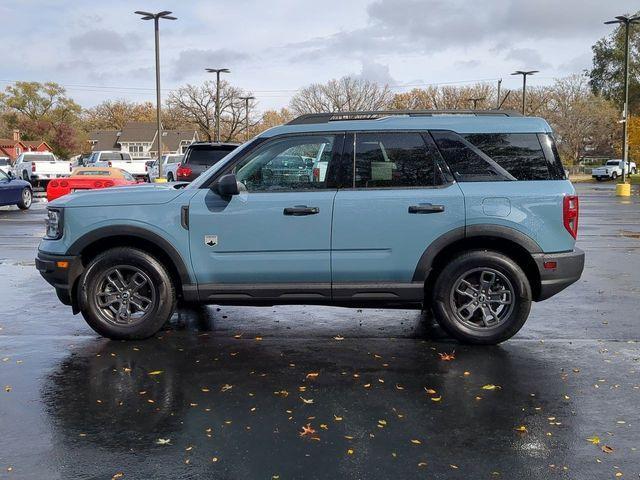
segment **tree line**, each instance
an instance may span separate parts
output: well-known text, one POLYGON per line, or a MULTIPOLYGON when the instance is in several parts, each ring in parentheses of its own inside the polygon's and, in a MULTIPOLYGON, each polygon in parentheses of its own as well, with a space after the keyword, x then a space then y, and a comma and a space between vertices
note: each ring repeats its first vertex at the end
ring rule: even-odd
MULTIPOLYGON (((222 141, 241 141, 266 129, 284 123, 301 114, 332 111, 443 109, 504 109, 520 111, 522 102, 521 90, 502 90, 499 97, 497 85, 486 83, 462 86, 429 86, 395 94, 388 85, 382 85, 357 77, 347 76, 342 78, 309 85, 295 93, 286 107, 259 113, 256 99, 249 102, 248 118, 249 130, 246 130, 245 102, 240 97, 253 95, 223 80, 220 85, 221 137, 222 141)), ((620 154, 621 79, 623 38, 619 28, 610 35, 600 40, 593 47, 593 67, 588 71, 555 80, 551 85, 527 88, 525 114, 544 117, 553 127, 563 161, 572 166, 586 156, 608 157, 620 154)), ((59 156, 66 157, 88 150, 90 131, 109 129, 119 130, 129 121, 155 121, 155 105, 151 102, 134 102, 123 99, 105 101, 93 107, 84 109, 68 96, 64 88, 56 83, 17 82, 0 93, 0 137, 10 136, 12 129, 19 129, 25 140, 45 139, 59 156)), ((197 129, 201 139, 212 140, 215 127, 216 82, 207 81, 199 85, 187 84, 168 93, 162 109, 163 128, 170 129, 189 126, 197 129)), ((640 70, 640 33, 632 36, 631 87, 630 156, 640 155, 640 70)))

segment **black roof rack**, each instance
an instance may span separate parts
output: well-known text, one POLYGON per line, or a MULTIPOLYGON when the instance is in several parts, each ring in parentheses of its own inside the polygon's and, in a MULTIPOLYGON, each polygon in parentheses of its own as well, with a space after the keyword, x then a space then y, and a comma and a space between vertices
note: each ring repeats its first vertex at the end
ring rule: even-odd
POLYGON ((299 116, 287 123, 289 125, 327 123, 331 121, 358 120, 373 120, 390 116, 427 116, 450 115, 494 116, 521 117, 520 113, 508 110, 382 110, 380 111, 333 112, 304 114, 299 116))

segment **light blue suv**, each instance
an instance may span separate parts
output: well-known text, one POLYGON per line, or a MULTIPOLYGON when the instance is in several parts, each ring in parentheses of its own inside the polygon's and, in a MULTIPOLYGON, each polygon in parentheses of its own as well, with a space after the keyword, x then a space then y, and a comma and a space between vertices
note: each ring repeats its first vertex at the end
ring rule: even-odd
POLYGON ((140 339, 154 335, 171 316, 179 302, 237 305, 316 304, 358 307, 419 308, 432 311, 440 326, 460 341, 490 345, 510 338, 524 325, 532 302, 547 299, 577 280, 583 271, 584 253, 574 247, 578 228, 578 198, 561 165, 549 125, 544 120, 500 111, 478 112, 394 111, 304 115, 285 125, 268 130, 234 151, 190 184, 149 185, 71 194, 49 204, 46 236, 40 244, 36 264, 45 279, 54 286, 60 300, 82 314, 93 330, 112 339, 140 339), (313 171, 282 174, 282 163, 311 165, 313 171))

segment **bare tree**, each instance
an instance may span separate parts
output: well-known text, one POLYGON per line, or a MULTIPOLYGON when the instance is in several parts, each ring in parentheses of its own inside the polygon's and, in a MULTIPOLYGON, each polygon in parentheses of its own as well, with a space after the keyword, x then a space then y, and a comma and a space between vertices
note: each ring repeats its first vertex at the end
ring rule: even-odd
MULTIPOLYGON (((216 89, 215 82, 207 81, 199 86, 187 85, 171 92, 167 100, 168 107, 197 126, 204 137, 212 142, 215 125, 215 105, 216 89)), ((251 94, 231 85, 223 79, 220 84, 221 140, 226 141, 239 140, 245 126, 245 102, 238 97, 245 96, 250 96, 251 94)), ((255 110, 256 103, 253 99, 249 104, 249 115, 250 125, 255 124, 256 120, 252 120, 252 115, 255 110)))
POLYGON ((290 109, 294 114, 299 115, 306 113, 312 113, 336 111, 357 111, 378 110, 388 108, 393 96, 387 85, 381 86, 376 83, 363 79, 346 76, 340 79, 334 79, 324 84, 313 84, 303 89, 294 95, 290 103, 290 109))
POLYGON ((88 130, 97 129, 110 129, 121 130, 125 124, 131 121, 152 122, 155 120, 156 112, 154 103, 148 102, 138 103, 129 101, 125 99, 119 99, 115 100, 107 100, 95 106, 84 111, 83 114, 85 125, 88 130))
POLYGON ((429 86, 424 89, 415 88, 408 92, 396 94, 393 99, 391 105, 393 109, 434 109, 438 110, 459 109, 472 109, 470 108, 484 109, 493 108, 496 93, 495 89, 492 85, 479 83, 471 86, 429 86))

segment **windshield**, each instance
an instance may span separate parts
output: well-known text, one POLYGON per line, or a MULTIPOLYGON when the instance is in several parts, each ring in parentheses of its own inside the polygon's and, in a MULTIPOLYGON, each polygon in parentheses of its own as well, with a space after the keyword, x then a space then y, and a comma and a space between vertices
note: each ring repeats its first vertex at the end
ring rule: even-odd
POLYGON ((8 165, 8 160, 6 159, 0 159, 0 166, 4 166, 8 165))
POLYGON ((197 147, 192 149, 186 158, 186 163, 189 164, 210 166, 217 162, 223 158, 235 148, 201 148, 197 147))
POLYGON ((619 165, 620 160, 611 160, 607 162, 606 165, 615 166, 619 165))
POLYGON ((210 177, 223 168, 237 156, 248 150, 263 141, 263 138, 255 138, 241 145, 224 157, 224 160, 217 163, 207 169, 198 177, 195 180, 185 187, 189 189, 200 188, 208 181, 210 177))

